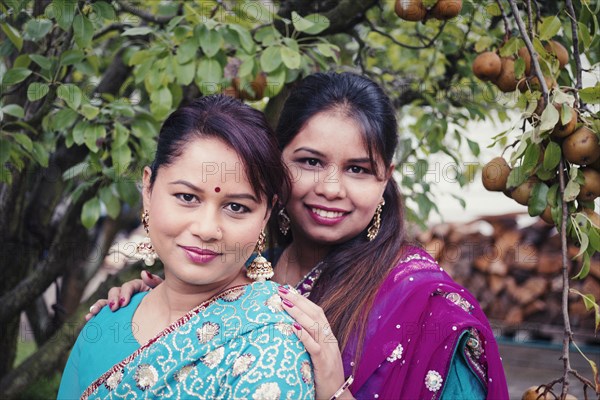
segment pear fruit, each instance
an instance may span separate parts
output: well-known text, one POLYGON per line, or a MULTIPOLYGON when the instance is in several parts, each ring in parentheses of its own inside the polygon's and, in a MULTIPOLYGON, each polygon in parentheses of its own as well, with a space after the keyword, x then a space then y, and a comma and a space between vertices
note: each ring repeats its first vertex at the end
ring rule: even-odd
POLYGON ((531 71, 531 56, 527 48, 528 47, 521 47, 518 51, 518 56, 524 60, 525 66, 525 76, 529 76, 531 71))
POLYGON ((489 51, 480 54, 476 57, 472 65, 472 69, 474 74, 480 79, 486 81, 492 80, 497 78, 501 74, 502 65, 500 57, 494 52, 489 51))
POLYGON ((551 214, 551 207, 549 206, 548 205, 540 216, 541 219, 545 222, 551 225, 554 225, 554 221, 551 214))
POLYGON ((441 20, 447 20, 456 17, 460 12, 462 8, 462 0, 438 0, 438 1, 431 10, 431 17, 441 20))
MULTIPOLYGON (((522 400, 554 400, 558 398, 551 393, 549 392, 543 396, 544 388, 542 387, 538 389, 538 386, 532 386, 525 391, 522 397, 522 400)), ((570 394, 566 394, 565 400, 577 400, 577 398, 570 394)))
POLYGON ((402 19, 409 21, 422 21, 425 17, 427 13, 427 10, 424 6, 421 0, 396 0, 395 7, 395 13, 402 19))
POLYGON ((523 205, 527 205, 532 193, 535 184, 541 182, 538 178, 534 176, 529 178, 524 182, 513 190, 511 194, 512 198, 518 203, 523 205))
POLYGON ((502 191, 506 190, 506 185, 508 177, 511 171, 511 169, 503 157, 495 157, 485 165, 482 171, 482 182, 485 188, 490 191, 502 191))
POLYGON ((584 184, 580 187, 580 191, 577 200, 584 201, 592 201, 600 196, 600 172, 599 172, 592 168, 583 168, 582 170, 585 180, 584 184))
POLYGON ((544 46, 547 51, 552 54, 556 56, 559 62, 560 68, 563 68, 569 61, 569 54, 566 48, 560 43, 556 41, 551 40, 544 46))
POLYGON ((563 154, 569 162, 580 165, 586 165, 591 164, 600 158, 600 148, 598 138, 594 132, 586 126, 582 126, 564 140, 562 147, 563 154))
POLYGON ((597 227, 595 228, 600 228, 600 214, 596 213, 594 210, 587 208, 582 208, 581 211, 583 213, 589 218, 593 226, 597 227))
POLYGON ((514 59, 507 57, 502 57, 501 60, 501 73, 493 82, 500 90, 506 93, 516 90, 518 82, 515 76, 514 65, 514 59))
MULTIPOLYGON (((551 137, 555 139, 560 139, 564 138, 568 136, 574 132, 577 124, 578 112, 573 108, 571 108, 571 119, 564 126, 561 122, 560 119, 556 125, 551 133, 551 137)), ((555 108, 556 108, 560 116, 562 106, 559 104, 554 104, 555 108)))

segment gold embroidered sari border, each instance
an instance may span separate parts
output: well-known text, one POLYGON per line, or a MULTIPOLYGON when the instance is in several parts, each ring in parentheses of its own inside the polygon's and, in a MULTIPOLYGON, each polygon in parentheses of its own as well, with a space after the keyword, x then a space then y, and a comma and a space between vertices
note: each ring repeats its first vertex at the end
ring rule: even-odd
POLYGON ((249 283, 244 285, 238 285, 227 289, 217 294, 194 308, 154 337, 130 355, 103 374, 88 387, 83 393, 80 400, 87 400, 92 393, 101 385, 114 373, 122 369, 142 353, 146 349, 152 345, 161 338, 173 332, 186 323, 192 318, 216 301, 221 298, 244 287, 251 285, 249 283))

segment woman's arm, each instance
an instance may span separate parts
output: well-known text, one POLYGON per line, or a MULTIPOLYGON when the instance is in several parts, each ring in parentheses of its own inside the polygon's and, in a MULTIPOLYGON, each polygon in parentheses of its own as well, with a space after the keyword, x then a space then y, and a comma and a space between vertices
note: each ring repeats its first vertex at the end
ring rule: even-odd
MULTIPOLYGON (((322 309, 314 303, 303 296, 280 286, 279 292, 284 308, 296 321, 294 325, 294 331, 303 344, 310 355, 314 370, 316 398, 321 399, 329 399, 345 382, 343 363, 337 340, 331 331, 329 323, 322 309)), ((349 390, 345 390, 337 399, 350 399, 354 398, 349 390)))

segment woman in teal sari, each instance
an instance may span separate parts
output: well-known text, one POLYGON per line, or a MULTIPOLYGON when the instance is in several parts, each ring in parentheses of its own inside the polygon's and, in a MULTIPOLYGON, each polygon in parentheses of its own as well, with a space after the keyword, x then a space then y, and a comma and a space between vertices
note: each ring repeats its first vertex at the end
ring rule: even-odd
POLYGON ((128 305, 115 313, 104 310, 84 327, 67 362, 58 395, 59 399, 82 398, 282 398, 297 399, 314 397, 312 366, 303 345, 293 332, 293 319, 284 311, 276 284, 266 281, 274 272, 260 254, 264 245, 264 232, 272 207, 287 182, 274 137, 261 113, 236 100, 221 96, 208 96, 178 109, 165 122, 160 132, 155 160, 143 173, 143 223, 149 238, 137 248, 147 262, 159 257, 164 264, 165 276, 164 285, 150 292, 137 294, 128 305), (254 250, 260 253, 246 271, 244 264, 254 250))

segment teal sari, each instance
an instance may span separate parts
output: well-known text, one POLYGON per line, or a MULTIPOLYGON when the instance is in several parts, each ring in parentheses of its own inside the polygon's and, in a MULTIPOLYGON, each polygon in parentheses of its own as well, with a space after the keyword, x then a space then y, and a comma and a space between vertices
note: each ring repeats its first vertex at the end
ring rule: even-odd
MULTIPOLYGON (((230 288, 195 308, 125 359, 115 365, 92 383, 82 395, 82 399, 143 398, 179 399, 184 398, 215 399, 237 398, 256 399, 276 398, 287 399, 314 399, 314 387, 311 362, 308 354, 292 330, 292 318, 283 311, 276 284, 271 282, 256 282, 252 284, 230 288)), ((111 352, 107 348, 96 350, 111 352)))

